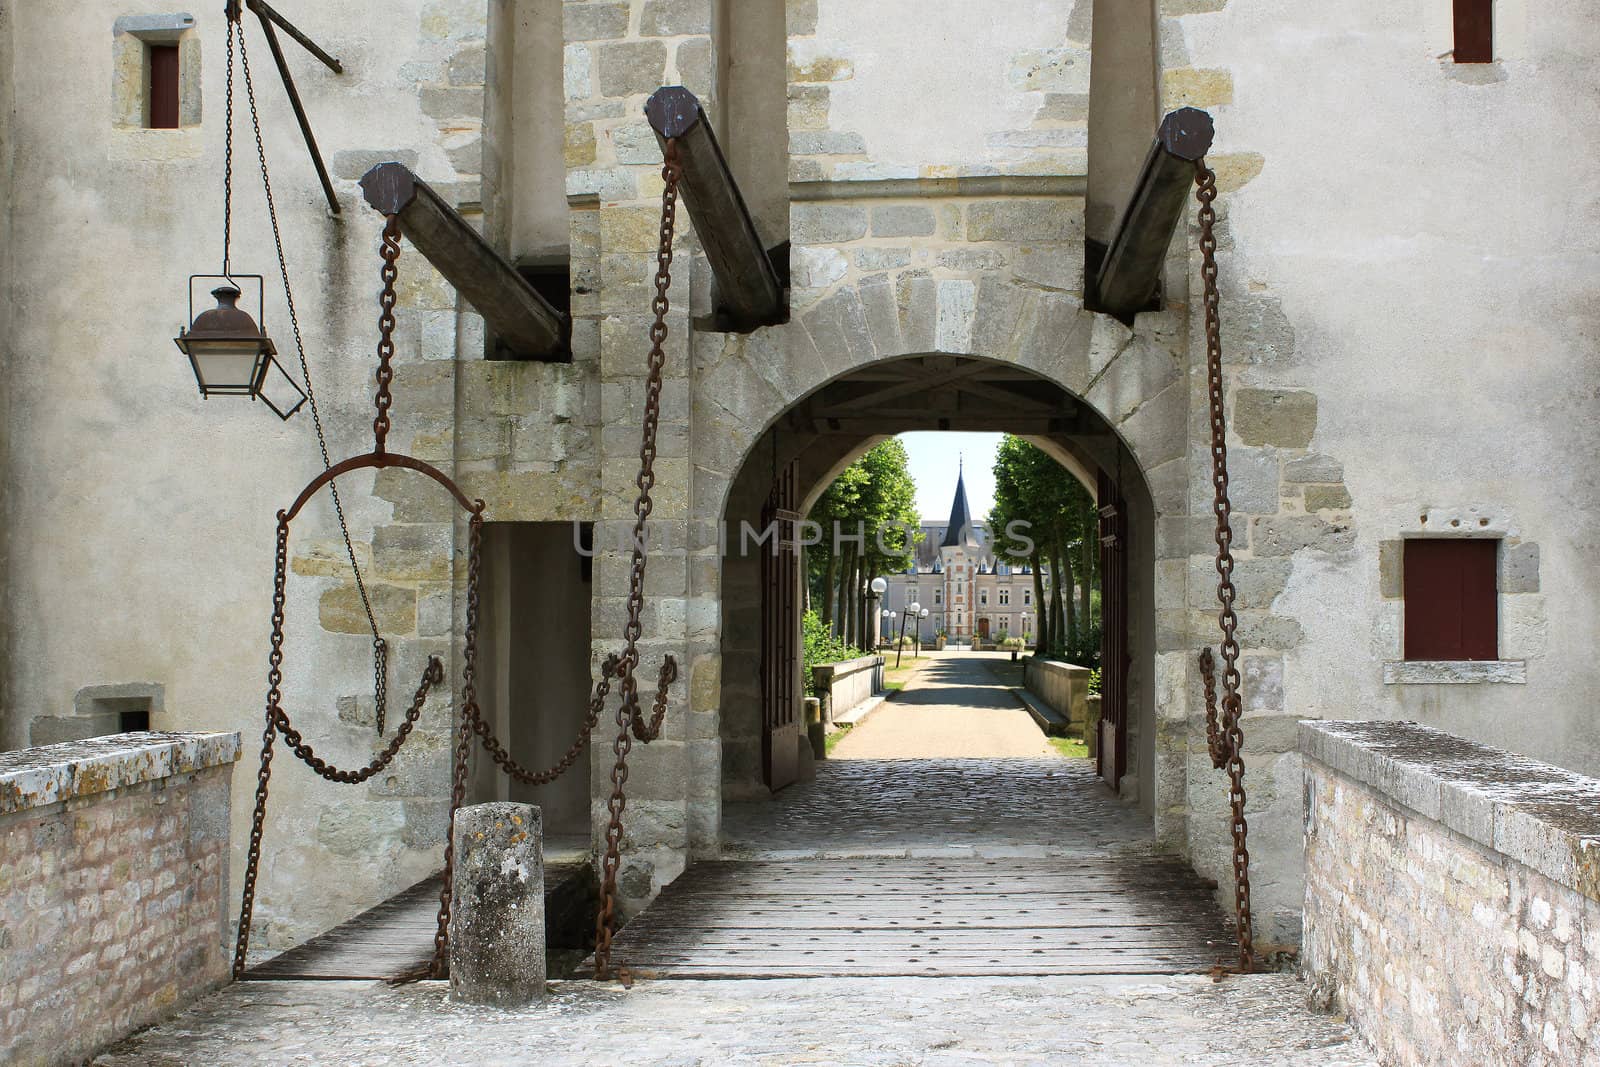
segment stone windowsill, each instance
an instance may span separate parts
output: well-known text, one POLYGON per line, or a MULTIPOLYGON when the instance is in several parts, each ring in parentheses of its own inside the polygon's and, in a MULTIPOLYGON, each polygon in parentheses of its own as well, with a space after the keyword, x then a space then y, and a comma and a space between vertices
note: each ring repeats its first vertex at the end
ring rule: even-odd
POLYGON ((1300 753, 1370 788, 1400 806, 1443 825, 1488 850, 1506 856, 1590 898, 1600 901, 1600 781, 1523 756, 1472 742, 1411 722, 1351 721, 1301 721, 1299 728, 1300 753))
POLYGON ((0 753, 0 816, 237 761, 240 750, 239 733, 128 733, 0 753))
POLYGON ((1383 662, 1383 680, 1385 684, 1462 684, 1495 683, 1526 684, 1526 662, 1521 660, 1469 661, 1439 661, 1404 660, 1383 662))

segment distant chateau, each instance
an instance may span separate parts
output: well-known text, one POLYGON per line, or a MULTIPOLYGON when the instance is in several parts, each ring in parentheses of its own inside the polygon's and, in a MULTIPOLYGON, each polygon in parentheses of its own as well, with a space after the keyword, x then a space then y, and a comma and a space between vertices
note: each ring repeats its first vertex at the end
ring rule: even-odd
MULTIPOLYGON (((888 586, 881 603, 879 625, 884 639, 892 641, 901 631, 900 619, 912 602, 929 611, 919 628, 923 642, 930 642, 943 631, 951 642, 968 642, 975 638, 992 640, 1000 636, 1029 637, 1035 632, 1037 612, 1032 567, 1014 567, 995 558, 991 531, 972 520, 962 473, 958 478, 948 522, 941 524, 924 521, 911 566, 905 572, 887 576, 888 586), (893 620, 881 618, 883 609, 896 613, 893 620)), ((905 634, 916 632, 915 622, 906 623, 905 634)), ((1048 596, 1049 573, 1042 576, 1048 596)))

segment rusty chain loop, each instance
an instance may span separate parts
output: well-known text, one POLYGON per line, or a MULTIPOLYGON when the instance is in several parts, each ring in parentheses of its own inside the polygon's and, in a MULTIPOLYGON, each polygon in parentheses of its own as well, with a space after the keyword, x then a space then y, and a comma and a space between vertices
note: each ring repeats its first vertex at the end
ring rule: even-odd
POLYGON ((1226 768, 1229 778, 1236 916, 1239 951, 1238 968, 1243 974, 1253 970, 1254 958, 1246 821, 1240 683, 1234 600, 1231 512, 1227 458, 1225 405, 1215 228, 1216 177, 1203 160, 1197 162, 1195 179, 1201 249, 1214 500, 1216 556, 1222 664, 1222 697, 1219 715, 1213 657, 1210 647, 1201 652, 1200 665, 1205 693, 1208 748, 1215 767, 1226 768))
POLYGON ((664 148, 662 206, 652 323, 649 330, 651 345, 647 359, 647 381, 635 504, 627 618, 624 629, 625 647, 620 659, 620 700, 616 718, 618 733, 613 746, 612 793, 608 800, 609 815, 601 873, 601 898, 596 924, 595 978, 602 980, 609 977, 611 948, 616 926, 615 894, 621 852, 622 818, 626 805, 627 760, 634 737, 644 744, 658 738, 665 714, 668 688, 676 678, 676 662, 671 655, 665 656, 659 673, 656 697, 648 724, 640 712, 636 672, 638 666, 647 557, 645 528, 653 506, 651 495, 655 482, 656 444, 670 304, 671 270, 680 169, 677 139, 667 139, 664 148))
MULTIPOLYGON (((662 215, 641 445, 624 652, 605 657, 579 736, 552 767, 534 772, 513 760, 482 716, 476 694, 476 681, 484 502, 477 499, 471 507, 461 702, 453 731, 452 782, 441 894, 431 972, 436 979, 446 976, 454 861, 453 830, 456 813, 464 803, 472 736, 476 735, 497 766, 514 779, 533 785, 546 785, 574 766, 597 726, 614 678, 621 678, 618 723, 600 901, 597 913, 596 978, 607 978, 616 919, 615 893, 620 857, 628 757, 634 737, 646 744, 659 736, 667 709, 668 689, 678 674, 675 658, 664 656, 649 720, 640 711, 635 671, 638 666, 647 557, 645 534, 655 479, 654 466, 664 364, 679 171, 677 142, 668 140, 665 151, 662 215)), ((431 689, 445 679, 441 661, 431 657, 412 704, 392 741, 369 765, 356 770, 341 769, 324 762, 296 730, 281 707, 283 629, 288 559, 288 514, 279 511, 266 719, 233 974, 238 979, 244 972, 258 873, 274 739, 281 734, 295 755, 328 781, 350 784, 362 783, 389 763, 410 735, 431 689)), ((396 267, 401 248, 398 217, 387 217, 381 251, 383 258, 374 453, 383 455, 390 421, 396 267)), ((381 736, 384 710, 387 646, 374 627, 375 680, 381 736)))

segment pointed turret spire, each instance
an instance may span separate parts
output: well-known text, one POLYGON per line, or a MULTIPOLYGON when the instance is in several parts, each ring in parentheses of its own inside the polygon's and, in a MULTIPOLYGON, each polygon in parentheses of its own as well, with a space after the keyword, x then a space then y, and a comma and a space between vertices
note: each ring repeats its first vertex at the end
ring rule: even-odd
POLYGON ((976 547, 978 543, 972 528, 972 522, 964 482, 963 460, 958 457, 958 479, 949 519, 940 548, 969 546, 976 547))

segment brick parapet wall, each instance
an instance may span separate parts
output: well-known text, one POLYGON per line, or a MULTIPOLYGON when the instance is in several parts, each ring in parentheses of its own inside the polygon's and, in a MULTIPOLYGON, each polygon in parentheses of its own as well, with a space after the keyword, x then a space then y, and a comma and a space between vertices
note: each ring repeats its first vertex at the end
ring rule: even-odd
POLYGON ((1306 789, 1306 873, 1304 963, 1314 988, 1347 1014, 1388 1063, 1553 1064, 1593 1063, 1600 1047, 1592 1038, 1600 957, 1600 781, 1406 722, 1307 722, 1299 730, 1306 789))
POLYGON ((239 734, 137 733, 0 753, 0 1061, 20 1067, 74 1062, 225 982, 227 974, 229 820, 232 767, 239 755, 239 734))

